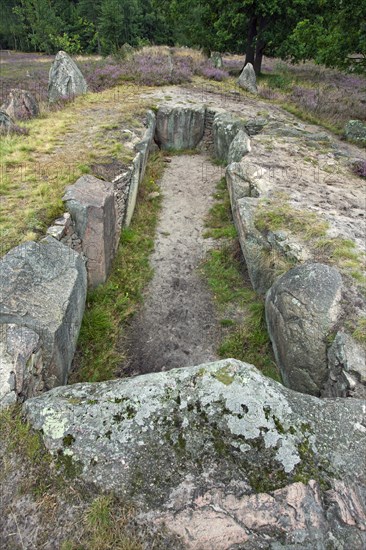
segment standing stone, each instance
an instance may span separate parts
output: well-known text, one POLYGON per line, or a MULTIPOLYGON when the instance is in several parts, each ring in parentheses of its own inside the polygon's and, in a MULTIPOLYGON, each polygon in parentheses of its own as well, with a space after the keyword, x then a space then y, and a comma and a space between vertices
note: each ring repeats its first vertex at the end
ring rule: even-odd
POLYGON ((230 113, 224 112, 220 112, 215 115, 212 127, 214 150, 214 156, 218 159, 227 162, 228 160, 229 150, 232 142, 240 130, 246 131, 245 128, 245 121, 230 113))
POLYGON ((281 372, 284 383, 289 387, 300 392, 319 395, 328 373, 327 368, 327 339, 339 316, 342 285, 342 278, 336 269, 323 264, 311 263, 302 265, 290 270, 277 280, 266 295, 266 320, 276 359, 281 372))
POLYGON ((56 56, 50 70, 49 76, 48 97, 50 102, 53 102, 61 98, 67 98, 69 99, 81 94, 85 94, 87 91, 87 84, 85 79, 80 70, 72 59, 63 51, 59 51, 56 56))
POLYGON ((4 135, 18 131, 16 126, 9 115, 5 112, 4 111, 0 111, 0 135, 4 135))
POLYGON ((41 340, 39 335, 29 328, 12 324, 0 324, 0 409, 7 406, 36 395, 42 392, 44 385, 42 378, 43 363, 42 359, 41 340))
POLYGON ((1 106, 1 110, 7 113, 11 118, 16 119, 24 120, 32 118, 39 114, 39 105, 35 97, 29 92, 25 90, 19 89, 12 89, 3 105, 1 106))
POLYGON ((108 277, 118 242, 117 217, 113 183, 103 181, 91 175, 84 175, 78 179, 74 185, 68 187, 63 198, 74 222, 76 233, 82 241, 82 249, 87 259, 88 285, 94 287, 105 282, 108 277))
POLYGON ((196 148, 203 136, 204 130, 205 108, 197 105, 183 106, 171 106, 167 105, 159 108, 156 120, 156 127, 155 140, 161 149, 183 150, 196 148))
POLYGON ((250 138, 244 130, 239 130, 239 131, 231 143, 229 149, 228 156, 228 160, 227 158, 229 164, 233 162, 240 162, 244 155, 245 155, 251 151, 250 138))
POLYGON ((0 324, 8 325, 2 338, 2 347, 4 355, 0 359, 9 373, 9 362, 13 362, 15 377, 13 388, 18 393, 27 393, 23 388, 44 385, 46 389, 65 384, 74 354, 85 305, 86 293, 86 269, 82 257, 74 251, 51 237, 47 238, 38 243, 27 242, 13 249, 0 260, 0 324), (42 382, 31 381, 35 374, 39 375, 38 360, 33 356, 37 353, 38 345, 42 355, 42 382), (29 361, 34 361, 35 366, 29 374, 23 373, 29 369, 29 361), (16 334, 15 324, 21 332, 16 334), (25 376, 24 382, 20 382, 21 376, 25 376))
POLYGON ((216 52, 216 51, 211 53, 210 59, 214 67, 218 69, 222 69, 223 67, 223 62, 222 57, 220 52, 216 52))
POLYGON ((238 79, 238 85, 242 88, 254 94, 258 93, 256 82, 256 75, 252 63, 247 63, 238 79))

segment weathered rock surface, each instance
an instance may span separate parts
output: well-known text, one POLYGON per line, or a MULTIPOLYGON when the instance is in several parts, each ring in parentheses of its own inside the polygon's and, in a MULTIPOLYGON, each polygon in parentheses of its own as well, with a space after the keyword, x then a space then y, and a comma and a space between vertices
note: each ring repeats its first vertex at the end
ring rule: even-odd
POLYGON ((40 349, 40 337, 32 330, 22 326, 18 326, 14 324, 0 324, 0 409, 7 406, 23 400, 28 397, 34 396, 42 392, 44 385, 42 378, 43 363, 42 362, 42 352, 40 349))
POLYGON ((224 112, 220 112, 215 115, 212 127, 214 151, 214 156, 218 159, 226 162, 228 161, 229 149, 234 139, 240 130, 246 132, 244 121, 231 113, 224 112))
POLYGON ((185 106, 187 105, 177 106, 162 105, 157 112, 155 139, 160 148, 167 150, 171 149, 178 150, 195 149, 203 137, 204 131, 205 107, 197 105, 185 106))
POLYGON ((142 140, 134 147, 137 152, 132 164, 126 208, 124 215, 124 222, 126 226, 130 225, 136 204, 137 196, 139 185, 144 176, 151 146, 152 146, 156 128, 156 116, 152 111, 148 111, 147 116, 147 129, 142 140))
POLYGON ((327 376, 327 338, 337 321, 340 314, 340 305, 342 285, 342 278, 336 269, 323 264, 307 263, 291 269, 277 280, 267 294, 266 301, 266 320, 277 363, 279 367, 285 384, 295 390, 315 395, 319 395, 327 376))
POLYGON ((67 98, 69 99, 87 92, 87 84, 85 78, 76 64, 67 53, 63 51, 59 51, 56 55, 55 59, 51 67, 49 75, 48 96, 50 102, 53 102, 61 98, 67 98))
POLYGON ((113 261, 118 241, 117 218, 113 183, 103 181, 91 175, 84 175, 78 179, 74 185, 68 187, 63 198, 74 222, 75 230, 82 241, 82 249, 87 259, 88 286, 93 287, 106 281, 113 261))
POLYGON ((334 340, 328 351, 328 377, 321 393, 321 397, 354 397, 366 399, 366 352, 365 347, 355 341, 349 334, 339 331, 336 335, 334 340))
MULTIPOLYGON (((40 346, 43 364, 41 376, 45 389, 66 383, 68 373, 75 349, 85 305, 86 291, 86 271, 83 259, 77 253, 50 237, 38 243, 28 242, 11 250, 0 262, 0 324, 19 326, 20 332, 17 336, 19 342, 19 352, 25 357, 21 361, 18 371, 29 367, 30 360, 38 364, 31 349, 40 346), (28 329, 40 337, 40 342, 36 344, 34 337, 22 328, 28 329)), ((7 327, 5 336, 7 349, 13 348, 14 352, 5 351, 5 364, 12 360, 17 368, 17 347, 9 343, 15 330, 7 327)), ((17 388, 22 388, 18 373, 17 388)))
POLYGON ((5 112, 4 111, 0 111, 0 135, 2 135, 16 132, 17 128, 10 116, 5 112))
POLYGON ((250 138, 244 130, 239 130, 235 137, 231 143, 229 148, 228 157, 227 156, 228 163, 236 162, 240 162, 244 155, 248 154, 251 150, 250 142, 250 138))
POLYGON ((263 130, 269 122, 267 118, 259 116, 246 120, 245 123, 246 130, 249 135, 249 136, 256 135, 263 131, 263 130))
POLYGON ((254 94, 258 93, 256 81, 256 75, 252 63, 247 63, 238 79, 238 85, 242 88, 254 94))
POLYGON ((296 543, 303 548, 328 548, 331 541, 335 547, 361 549, 366 541, 366 523, 364 502, 366 437, 364 404, 361 400, 323 400, 295 392, 261 375, 255 367, 230 359, 214 363, 96 384, 82 384, 56 389, 25 402, 24 412, 34 428, 41 431, 47 448, 58 457, 64 456, 78 464, 81 476, 106 491, 113 491, 125 497, 132 497, 142 509, 143 514, 158 523, 165 520, 170 529, 184 536, 188 548, 205 549, 250 548, 293 548, 296 543))
POLYGON ((6 112, 11 118, 16 119, 24 120, 32 118, 39 114, 39 106, 38 102, 34 96, 29 92, 25 90, 19 89, 11 89, 6 100, 1 107, 1 111, 6 112))
POLYGON ((344 130, 346 138, 353 141, 358 142, 362 144, 366 144, 366 124, 359 120, 350 120, 346 125, 344 130))

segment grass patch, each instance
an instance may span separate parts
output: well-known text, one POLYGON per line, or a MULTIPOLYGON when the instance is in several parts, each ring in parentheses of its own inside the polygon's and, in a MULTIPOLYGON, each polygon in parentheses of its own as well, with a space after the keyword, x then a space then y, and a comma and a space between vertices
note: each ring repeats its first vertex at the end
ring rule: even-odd
POLYGON ((149 201, 148 195, 159 190, 157 180, 161 177, 164 165, 162 153, 158 153, 150 158, 144 179, 140 185, 136 210, 130 227, 123 230, 117 255, 114 264, 112 273, 107 282, 88 294, 87 303, 79 338, 77 356, 78 369, 71 375, 71 382, 89 381, 94 382, 110 379, 114 377, 116 368, 121 361, 121 350, 116 348, 120 341, 124 324, 129 317, 136 312, 138 306, 142 300, 142 292, 153 273, 148 259, 154 247, 154 239, 161 202, 161 196, 149 201))
MULTIPOLYGON (((296 209, 291 206, 285 196, 279 195, 274 198, 264 200, 259 206, 256 214, 255 223, 257 229, 266 235, 271 231, 285 230, 295 235, 300 242, 305 242, 307 247, 311 252, 315 260, 339 268, 341 272, 350 277, 362 290, 366 284, 366 279, 364 275, 364 257, 357 249, 353 241, 339 237, 327 237, 329 225, 326 221, 319 220, 317 214, 309 211, 296 209)), ((281 254, 273 263, 278 263, 285 257, 281 254)))
POLYGON ((137 97, 136 86, 124 85, 97 94, 91 93, 79 97, 64 106, 62 110, 50 111, 39 117, 24 123, 30 135, 6 135, 0 142, 0 187, 2 195, 0 206, 0 234, 2 243, 1 254, 28 240, 36 240, 44 236, 47 228, 63 211, 62 199, 66 186, 74 183, 79 176, 90 171, 89 167, 95 159, 107 156, 122 163, 129 163, 135 154, 121 143, 121 137, 116 125, 142 129, 142 120, 148 105, 137 97))
POLYGON ((366 344, 366 318, 360 318, 362 319, 358 319, 356 326, 356 327, 353 332, 352 335, 354 339, 361 343, 366 344))
POLYGON ((221 324, 223 328, 224 337, 219 347, 218 353, 221 358, 230 357, 253 364, 266 375, 280 381, 279 373, 274 361, 273 355, 264 317, 264 302, 254 291, 244 275, 241 251, 231 213, 230 200, 224 177, 218 185, 215 197, 217 201, 211 209, 206 219, 207 235, 217 239, 217 247, 209 252, 202 269, 212 291, 219 310, 224 314, 221 324), (238 311, 243 322, 237 323, 238 311))

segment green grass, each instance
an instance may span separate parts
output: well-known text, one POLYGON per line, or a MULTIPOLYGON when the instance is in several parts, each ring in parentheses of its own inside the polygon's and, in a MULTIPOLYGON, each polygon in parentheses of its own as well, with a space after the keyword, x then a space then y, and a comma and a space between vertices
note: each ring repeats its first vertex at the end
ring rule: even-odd
POLYGON ((159 153, 150 158, 145 177, 140 186, 137 205, 131 226, 123 230, 117 255, 114 264, 112 273, 107 282, 88 294, 87 303, 79 338, 77 354, 78 360, 78 367, 71 377, 71 382, 87 381, 96 382, 113 378, 117 367, 123 359, 123 350, 117 349, 122 337, 125 324, 129 317, 135 313, 142 300, 143 289, 152 276, 152 269, 149 262, 149 258, 154 246, 154 239, 161 202, 161 195, 150 201, 147 197, 150 193, 160 190, 156 182, 161 176, 164 165, 162 155, 159 153))
MULTIPOLYGON (((365 257, 357 249, 353 241, 339 237, 328 237, 327 232, 329 228, 328 222, 320 220, 316 213, 305 210, 299 210, 292 207, 285 196, 280 195, 271 199, 264 200, 259 206, 256 214, 255 223, 257 229, 266 235, 269 231, 286 230, 296 236, 300 242, 304 242, 306 247, 311 251, 315 261, 321 262, 337 267, 341 272, 350 277, 363 290, 366 284, 366 279, 363 273, 365 257)), ((280 257, 275 261, 279 262, 283 257, 280 257)))
POLYGON ((231 213, 230 201, 225 179, 222 179, 218 185, 215 197, 217 201, 212 207, 206 220, 207 235, 217 239, 217 247, 209 252, 202 269, 214 296, 219 311, 223 316, 220 324, 223 328, 223 339, 219 346, 218 353, 221 358, 231 357, 253 364, 266 375, 280 381, 279 373, 274 361, 273 355, 264 317, 264 302, 254 291, 243 273, 243 263, 241 251, 231 213), (238 310, 243 320, 239 324, 236 320, 238 310), (236 313, 233 319, 231 315, 234 309, 236 313))

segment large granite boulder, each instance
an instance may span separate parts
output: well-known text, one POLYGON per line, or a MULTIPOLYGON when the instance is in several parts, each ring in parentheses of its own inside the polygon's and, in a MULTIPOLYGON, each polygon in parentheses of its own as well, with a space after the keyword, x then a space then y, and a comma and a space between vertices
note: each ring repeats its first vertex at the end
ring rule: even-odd
POLYGON ((11 118, 16 119, 24 120, 32 118, 39 114, 39 106, 38 102, 34 96, 29 92, 25 90, 19 89, 12 89, 9 93, 7 98, 1 107, 1 110, 7 113, 11 118))
POLYGON ((163 105, 158 109, 156 120, 156 125, 155 140, 161 149, 168 150, 184 150, 196 148, 203 137, 204 131, 205 107, 196 105, 187 105, 177 106, 163 105))
POLYGON ((277 363, 280 369, 284 383, 293 389, 298 391, 315 395, 319 395, 328 375, 327 368, 327 341, 341 313, 341 302, 342 279, 339 273, 335 268, 316 263, 306 263, 290 270, 278 279, 267 293, 266 302, 266 320, 277 363))
POLYGON ((162 522, 185 539, 186 547, 194 549, 262 548, 326 548, 331 547, 361 549, 366 541, 366 522, 364 505, 366 438, 364 405, 361 400, 323 400, 295 392, 262 375, 255 367, 232 359, 215 363, 93 384, 80 384, 56 389, 26 402, 23 410, 34 429, 41 431, 46 447, 60 460, 71 461, 80 472, 80 476, 103 491, 111 491, 125 498, 132 498, 140 509, 140 515, 157 523, 162 522))
POLYGON ((3 355, 1 361, 5 374, 14 371, 13 390, 25 397, 34 393, 32 389, 28 392, 23 388, 34 387, 47 389, 66 383, 74 353, 84 310, 86 295, 86 271, 84 262, 80 255, 51 237, 48 237, 39 243, 28 242, 13 249, 0 261, 0 324, 8 326, 3 327, 2 340, 3 355), (40 356, 36 357, 39 349, 42 356, 42 367, 39 373, 39 364, 40 356), (33 377, 41 377, 41 381, 29 381, 33 377), (36 365, 29 374, 30 362, 36 365), (20 377, 26 377, 22 383, 20 377))
POLYGON ((85 78, 76 64, 67 53, 63 51, 59 51, 56 55, 51 67, 49 75, 48 96, 50 102, 56 101, 59 99, 71 99, 78 95, 85 94, 87 91, 87 84, 85 78))
POLYGON ((78 179, 74 185, 67 187, 63 200, 64 200, 73 220, 76 233, 82 241, 82 250, 87 259, 88 286, 93 287, 105 282, 109 274, 119 238, 117 227, 117 217, 114 190, 113 184, 99 179, 91 175, 84 175, 78 179))
POLYGON ((223 61, 221 53, 216 51, 212 51, 214 52, 211 52, 210 60, 215 68, 222 69, 223 69, 223 61))
POLYGON ((359 120, 350 120, 346 125, 344 131, 347 139, 361 144, 366 145, 366 124, 359 120))
POLYGON ((256 75, 252 63, 247 63, 243 69, 239 77, 238 82, 238 86, 254 94, 258 93, 256 81, 256 75))
POLYGON ((214 150, 214 156, 219 160, 226 162, 228 162, 228 158, 230 147, 234 139, 241 129, 246 134, 245 121, 230 113, 224 112, 218 112, 215 116, 212 126, 212 130, 214 150))

